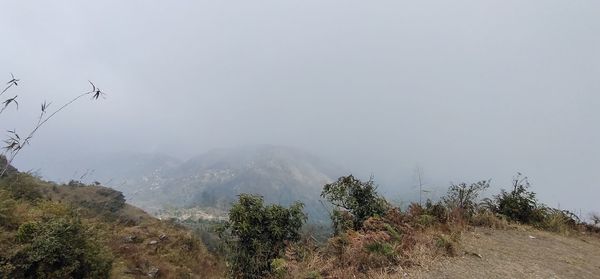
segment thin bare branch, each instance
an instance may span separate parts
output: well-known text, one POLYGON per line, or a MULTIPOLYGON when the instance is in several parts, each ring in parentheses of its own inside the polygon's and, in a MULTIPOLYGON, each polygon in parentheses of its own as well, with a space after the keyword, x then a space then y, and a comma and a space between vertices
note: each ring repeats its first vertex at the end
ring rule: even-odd
MULTIPOLYGON (((90 80, 89 82, 92 86, 92 90, 81 94, 72 99, 44 118, 50 103, 44 102, 41 106, 41 111, 38 122, 29 134, 23 139, 17 135, 14 131, 9 131, 9 138, 3 142, 5 142, 5 155, 10 153, 10 158, 7 158, 7 162, 3 169, 0 173, 0 177, 4 175, 10 165, 25 145, 29 144, 29 142, 35 134, 44 124, 58 113, 79 99, 88 95, 92 95, 92 99, 97 100, 100 96, 104 96, 106 94, 98 88, 90 80)), ((10 102, 5 101, 5 105, 0 114, 9 103, 14 102, 18 105, 15 99, 16 95, 10 102)), ((14 84, 18 81, 13 76, 14 84)))

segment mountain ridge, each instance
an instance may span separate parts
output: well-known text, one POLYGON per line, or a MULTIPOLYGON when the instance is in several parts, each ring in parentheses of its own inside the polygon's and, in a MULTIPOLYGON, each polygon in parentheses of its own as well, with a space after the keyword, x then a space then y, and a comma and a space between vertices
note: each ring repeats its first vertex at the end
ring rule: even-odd
MULTIPOLYGON (((97 179, 117 190, 123 192, 129 202, 155 214, 166 207, 185 208, 210 208, 226 210, 239 194, 244 193, 256 194, 264 197, 266 202, 287 205, 297 200, 303 202, 310 219, 326 221, 328 217, 326 210, 319 202, 322 186, 334 180, 345 173, 341 167, 301 149, 292 147, 264 144, 230 148, 215 149, 183 161, 167 155, 155 154, 119 154, 114 159, 109 155, 100 156, 97 160, 91 159, 96 163, 87 165, 81 164, 77 165, 86 169, 99 168, 86 179, 92 180, 97 179)), ((69 164, 64 164, 62 168, 69 168, 69 164)))

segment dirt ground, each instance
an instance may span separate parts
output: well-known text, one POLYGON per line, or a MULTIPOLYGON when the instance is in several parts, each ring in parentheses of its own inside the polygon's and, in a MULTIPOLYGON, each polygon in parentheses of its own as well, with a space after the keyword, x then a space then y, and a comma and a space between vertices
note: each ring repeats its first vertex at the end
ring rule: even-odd
POLYGON ((460 256, 445 258, 436 261, 431 267, 408 271, 399 278, 535 278, 600 278, 600 238, 582 235, 567 236, 525 228, 505 230, 496 230, 480 228, 474 228, 473 230, 465 232, 462 239, 460 256))

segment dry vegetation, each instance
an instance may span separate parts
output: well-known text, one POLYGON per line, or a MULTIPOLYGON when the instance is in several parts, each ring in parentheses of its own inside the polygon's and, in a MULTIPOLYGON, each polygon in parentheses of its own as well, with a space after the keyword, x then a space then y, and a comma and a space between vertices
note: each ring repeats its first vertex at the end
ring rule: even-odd
MULTIPOLYGON (((346 229, 331 237, 325 245, 316 246, 307 235, 302 242, 290 246, 283 257, 274 261, 272 277, 277 278, 475 278, 487 277, 492 278, 547 278, 551 277, 570 278, 578 274, 583 278, 594 278, 600 266, 595 263, 595 259, 600 259, 599 244, 600 228, 580 221, 568 212, 554 209, 538 204, 533 193, 516 186, 517 191, 507 192, 493 201, 477 202, 479 192, 487 189, 487 182, 483 181, 469 185, 463 184, 451 186, 447 197, 436 203, 429 201, 423 206, 412 203, 405 212, 391 206, 384 214, 371 216, 358 227, 346 229), (504 210, 512 212, 512 208, 530 207, 529 215, 517 215, 530 223, 524 224, 514 218, 498 213, 497 205, 504 202, 504 210)), ((333 215, 335 219, 352 214, 346 210, 344 214, 333 215)), ((524 180, 518 176, 517 183, 524 180)))
MULTIPOLYGON (((42 275, 15 273, 13 265, 15 255, 22 252, 26 244, 21 244, 16 238, 20 230, 27 224, 39 222, 43 224, 65 218, 82 226, 82 238, 98 247, 90 255, 102 255, 102 261, 111 263, 109 273, 111 278, 223 278, 223 263, 208 252, 200 240, 187 229, 176 224, 161 221, 132 206, 126 204, 121 193, 98 185, 84 185, 73 182, 66 185, 58 185, 54 183, 42 181, 29 174, 14 172, 0 180, 0 232, 0 278, 24 277, 29 278, 46 278, 42 275)), ((82 277, 73 273, 64 273, 67 277, 82 278, 105 278, 101 275, 88 275, 82 277)))
MULTIPOLYGON (((372 183, 341 179, 339 184, 328 187, 345 208, 332 215, 339 229, 324 243, 318 244, 311 233, 274 242, 277 247, 288 246, 267 259, 267 278, 436 278, 497 278, 570 277, 593 278, 600 268, 600 244, 598 227, 578 220, 567 212, 546 207, 508 192, 503 197, 511 200, 476 203, 478 192, 486 188, 486 183, 464 184, 451 187, 448 197, 436 203, 429 201, 422 206, 415 203, 403 211, 390 205, 376 193, 372 183), (501 213, 497 206, 501 201, 517 208, 528 204, 531 216, 518 215, 531 221, 527 225, 501 213), (355 218, 356 204, 375 210, 361 210, 361 218, 355 218), (358 190, 361 203, 354 202, 351 190, 358 190)), ((0 181, 0 278, 52 278, 61 277, 86 278, 209 278, 222 278, 228 276, 225 261, 207 251, 204 244, 187 228, 172 222, 161 221, 126 203, 122 193, 97 185, 84 185, 74 181, 65 185, 42 181, 38 177, 11 169, 0 181), (40 259, 34 243, 48 245, 41 239, 30 241, 24 237, 36 232, 53 233, 61 224, 80 229, 67 231, 73 240, 61 244, 64 251, 50 251, 49 257, 40 259), (56 266, 46 263, 45 259, 60 258, 62 254, 81 262, 87 275, 83 277, 72 272, 77 268, 64 264, 56 266)), ((263 212, 277 220, 291 214, 281 206, 263 212)), ((251 220, 268 220, 261 218, 242 218, 240 222, 230 224, 254 227, 251 220)), ((270 224, 274 234, 288 222, 270 224)), ((261 277, 241 272, 239 277, 248 278, 261 277)), ((299 226, 289 227, 291 233, 298 231, 299 226)), ((272 244, 265 240, 263 249, 272 244)), ((241 212, 252 217, 254 212, 241 212)), ((528 198, 534 195, 522 191, 528 198)), ((235 244, 228 252, 235 251, 235 244)))
POLYGON ((379 274, 401 274, 407 269, 415 267, 425 267, 432 263, 436 258, 457 255, 460 249, 459 244, 463 230, 467 227, 461 222, 440 223, 435 221, 423 221, 422 215, 417 214, 418 206, 414 206, 409 212, 403 213, 396 209, 391 209, 381 217, 371 217, 365 221, 362 229, 358 231, 349 230, 331 238, 324 247, 318 247, 306 240, 303 244, 291 246, 288 250, 283 262, 288 272, 282 277, 298 278, 370 278, 379 274))
POLYGON ((560 232, 543 231, 538 228, 509 221, 504 217, 485 212, 475 214, 470 225, 464 222, 434 223, 423 224, 414 212, 400 213, 394 210, 382 218, 374 217, 366 221, 364 229, 357 231, 351 231, 333 238, 323 247, 311 246, 310 241, 291 246, 280 263, 282 271, 275 278, 539 278, 596 278, 600 268, 600 238, 597 232, 592 232, 582 228, 573 228, 560 232))

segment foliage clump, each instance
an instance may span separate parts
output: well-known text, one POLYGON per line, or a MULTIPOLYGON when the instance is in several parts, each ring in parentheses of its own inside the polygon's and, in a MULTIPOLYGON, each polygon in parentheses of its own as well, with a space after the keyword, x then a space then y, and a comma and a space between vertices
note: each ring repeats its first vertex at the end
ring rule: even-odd
MULTIPOLYGON (((449 187, 447 195, 443 198, 444 202, 449 209, 457 209, 462 216, 469 219, 474 215, 478 205, 479 200, 478 199, 480 194, 487 189, 490 185, 490 181, 483 180, 478 182, 470 184, 464 183, 457 184, 453 184, 449 187)), ((439 211, 440 209, 435 210, 439 211)))
POLYGON ((25 222, 19 226, 14 238, 16 245, 9 252, 0 254, 0 273, 7 278, 107 278, 110 272, 112 264, 112 257, 99 243, 94 237, 93 233, 80 221, 77 215, 62 205, 50 202, 45 202, 38 213, 40 216, 34 221, 25 222))
POLYGON ((324 185, 321 196, 337 207, 331 216, 335 233, 337 234, 350 228, 356 230, 361 229, 364 221, 371 217, 383 215, 389 208, 387 201, 377 193, 377 187, 375 186, 372 178, 365 182, 356 179, 352 174, 348 176, 341 177, 335 182, 324 185))
POLYGON ((519 172, 513 180, 512 185, 512 190, 509 192, 503 189, 500 194, 495 197, 496 204, 494 208, 494 211, 507 217, 512 220, 527 224, 532 224, 542 222, 544 217, 538 206, 538 202, 534 192, 528 190, 530 184, 527 177, 522 176, 519 172))
POLYGON ((219 230, 220 237, 225 241, 228 249, 228 262, 231 276, 238 278, 261 278, 271 273, 273 260, 280 258, 283 254, 288 243, 300 241, 300 229, 307 218, 303 211, 303 204, 298 202, 294 203, 288 208, 278 205, 265 205, 262 197, 243 193, 229 211, 229 219, 219 230))

